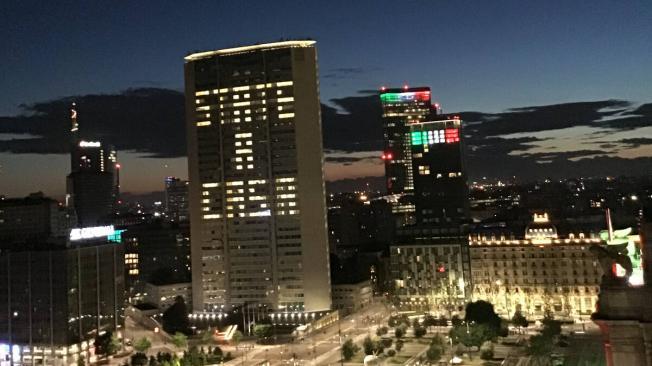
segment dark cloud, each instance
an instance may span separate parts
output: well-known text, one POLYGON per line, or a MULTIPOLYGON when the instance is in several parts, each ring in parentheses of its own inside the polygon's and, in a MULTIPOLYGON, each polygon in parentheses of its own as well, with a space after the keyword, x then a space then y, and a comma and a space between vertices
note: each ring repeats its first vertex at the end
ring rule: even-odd
POLYGON ((642 138, 632 138, 622 139, 618 141, 618 142, 626 145, 627 147, 632 148, 639 147, 645 145, 652 145, 652 138, 640 137, 642 138))
MULTIPOLYGON (((504 135, 554 130, 578 126, 603 127, 615 132, 652 124, 652 103, 635 106, 623 100, 607 100, 510 109, 501 113, 463 112, 457 114, 466 122, 464 131, 467 169, 471 178, 486 176, 501 177, 516 175, 525 178, 556 177, 586 175, 623 174, 638 171, 652 171, 652 158, 625 159, 606 155, 616 153, 619 149, 651 144, 652 138, 643 137, 612 141, 602 138, 597 142, 604 151, 595 150, 591 147, 581 151, 528 154, 527 151, 543 139, 532 137, 506 138, 504 135)), ((180 157, 186 155, 183 93, 174 90, 155 88, 128 89, 120 93, 77 96, 24 105, 20 115, 0 117, 0 133, 11 134, 3 140, 0 135, 0 152, 25 153, 64 153, 68 151, 69 131, 69 107, 72 100, 77 102, 82 130, 88 139, 101 139, 123 151, 130 150, 140 152, 152 157, 180 157)), ((352 96, 334 99, 322 106, 324 148, 331 154, 326 161, 344 164, 351 164, 372 158, 359 152, 380 151, 383 147, 383 137, 380 102, 376 91, 365 91, 352 96)))
POLYGON ((343 67, 337 68, 330 69, 325 73, 319 76, 322 78, 325 79, 343 79, 348 78, 365 73, 366 70, 360 67, 343 67))
POLYGON ((131 150, 144 153, 154 157, 176 157, 185 155, 184 99, 182 93, 173 90, 153 88, 128 89, 118 94, 105 94, 68 97, 46 102, 42 102, 21 106, 23 114, 12 117, 0 117, 0 133, 29 134, 38 137, 19 140, 0 141, 0 151, 16 153, 63 153, 69 150, 70 106, 74 100, 78 106, 78 120, 80 124, 80 132, 84 138, 93 140, 98 139, 114 145, 119 150, 131 150))

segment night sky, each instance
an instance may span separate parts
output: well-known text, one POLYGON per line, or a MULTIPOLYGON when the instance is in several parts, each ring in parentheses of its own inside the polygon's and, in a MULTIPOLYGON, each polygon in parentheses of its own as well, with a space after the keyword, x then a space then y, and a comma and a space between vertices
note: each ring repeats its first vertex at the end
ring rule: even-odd
POLYGON ((3 52, 0 63, 0 193, 12 196, 40 190, 57 197, 63 193, 69 168, 66 153, 67 104, 74 99, 79 104, 80 122, 94 136, 117 145, 124 168, 122 190, 136 193, 161 190, 164 175, 186 176, 183 130, 183 56, 190 52, 291 38, 311 38, 317 41, 328 180, 382 176, 378 151, 382 144, 377 96, 373 94, 380 86, 429 85, 446 112, 478 111, 461 114, 467 125, 468 173, 474 180, 484 176, 504 177, 519 173, 530 180, 549 175, 650 173, 652 167, 652 1, 639 1, 328 1, 198 1, 190 3, 175 1, 8 1, 0 4, 0 40, 3 52))

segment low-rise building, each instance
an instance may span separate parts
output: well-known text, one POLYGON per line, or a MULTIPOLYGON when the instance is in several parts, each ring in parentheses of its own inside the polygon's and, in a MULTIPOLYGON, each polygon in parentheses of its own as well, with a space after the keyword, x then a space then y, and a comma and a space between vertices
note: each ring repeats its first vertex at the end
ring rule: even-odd
POLYGON ((182 283, 161 284, 149 283, 146 284, 146 292, 145 301, 150 304, 156 306, 159 310, 163 311, 175 303, 175 299, 179 296, 181 296, 186 304, 187 308, 191 308, 192 294, 192 286, 191 282, 186 282, 182 283))
POLYGON ((332 285, 332 299, 333 309, 338 310, 344 314, 349 314, 357 311, 367 306, 372 302, 373 296, 373 290, 370 280, 365 280, 357 283, 335 284, 332 285))

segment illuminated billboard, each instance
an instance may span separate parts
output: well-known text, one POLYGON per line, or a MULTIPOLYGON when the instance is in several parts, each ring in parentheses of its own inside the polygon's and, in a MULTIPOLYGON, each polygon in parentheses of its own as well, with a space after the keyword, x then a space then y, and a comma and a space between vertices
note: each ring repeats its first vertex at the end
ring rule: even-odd
POLYGON ((460 141, 459 133, 459 129, 455 128, 448 128, 446 129, 433 130, 425 131, 415 131, 411 132, 411 143, 414 147, 414 145, 430 145, 442 143, 456 143, 460 141))
POLYGON ((121 234, 126 230, 116 230, 112 224, 107 226, 88 227, 82 228, 75 228, 71 229, 69 236, 70 241, 78 241, 83 240, 100 238, 105 237, 108 241, 117 242, 121 242, 121 234))
POLYGON ((389 103, 402 103, 419 101, 422 102, 430 102, 430 91, 419 91, 417 92, 411 92, 389 93, 384 93, 380 95, 381 102, 386 104, 389 103))

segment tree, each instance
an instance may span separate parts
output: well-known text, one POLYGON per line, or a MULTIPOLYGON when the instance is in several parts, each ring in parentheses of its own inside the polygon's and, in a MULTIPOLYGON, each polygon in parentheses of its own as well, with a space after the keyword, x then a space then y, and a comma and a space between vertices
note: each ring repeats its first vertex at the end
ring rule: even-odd
POLYGON ((396 351, 392 349, 391 349, 387 351, 387 355, 390 357, 392 357, 396 355, 396 351))
POLYGON ((420 323, 418 318, 415 318, 412 323, 412 327, 416 329, 416 328, 420 326, 420 323))
POLYGON ((529 323, 527 319, 525 317, 521 312, 520 310, 516 310, 512 318, 512 324, 516 327, 520 328, 524 328, 528 327, 529 323))
POLYGON ((454 327, 462 325, 463 321, 458 317, 460 316, 454 315, 451 320, 451 322, 453 326, 454 327))
POLYGON ((398 315, 394 315, 390 316, 388 320, 388 324, 390 327, 394 327, 398 326, 402 324, 409 325, 409 319, 406 314, 402 314, 398 315))
POLYGON ((158 366, 158 363, 155 357, 154 356, 150 356, 149 359, 148 366, 158 366))
POLYGON ((426 333, 427 332, 425 328, 421 326, 418 326, 414 328, 414 334, 416 338, 420 338, 423 337, 426 333))
POLYGON ((148 363, 148 357, 143 353, 138 352, 131 357, 131 366, 146 366, 148 363))
POLYGON ((134 343, 134 349, 139 352, 142 353, 146 353, 149 348, 151 348, 151 343, 149 339, 145 337, 143 337, 139 339, 134 343))
POLYGON ((117 352, 120 347, 120 343, 118 339, 113 334, 110 330, 100 335, 96 336, 94 343, 96 348, 96 354, 104 356, 108 356, 113 354, 117 352))
POLYGON ((443 349, 441 346, 432 344, 433 345, 430 345, 426 353, 426 355, 427 359, 431 362, 438 362, 441 357, 443 353, 443 349))
POLYGON ((554 344, 551 338, 542 334, 531 336, 527 351, 529 355, 538 360, 540 364, 546 364, 550 360, 550 356, 553 352, 554 348, 554 344))
POLYGON ((489 360, 493 359, 494 355, 494 346, 492 342, 490 341, 486 341, 481 345, 480 350, 480 358, 484 360, 489 360))
POLYGON ((256 324, 253 331, 256 336, 259 340, 263 340, 272 336, 273 334, 273 329, 271 324, 256 324))
POLYGON ((381 345, 382 343, 383 348, 388 348, 392 346, 393 340, 390 338, 382 338, 381 340, 380 338, 381 345))
POLYGON ((381 336, 387 334, 388 332, 388 328, 384 326, 377 328, 376 333, 377 336, 381 336))
POLYGON ((210 344, 214 343, 214 337, 213 339, 214 332, 213 328, 210 328, 203 332, 201 340, 203 344, 210 344))
POLYGON ((446 343, 445 339, 439 334, 437 334, 432 338, 431 343, 431 344, 435 344, 439 345, 443 347, 446 343))
POLYGON ((398 339, 402 338, 404 336, 405 332, 404 328, 400 326, 395 329, 395 337, 398 339))
POLYGON ((84 357, 80 354, 78 357, 77 362, 77 366, 85 366, 85 361, 84 357))
POLYGON ((184 334, 180 332, 176 332, 172 337, 172 342, 175 346, 179 348, 183 348, 187 347, 187 336, 184 334))
POLYGON ((495 312, 492 304, 482 300, 479 301, 468 303, 466 309, 465 321, 468 323, 484 324, 494 331, 496 335, 500 334, 501 326, 501 319, 495 312))
POLYGON ((454 327, 449 333, 450 336, 454 344, 461 343, 468 347, 474 346, 479 347, 486 341, 491 340, 495 337, 495 334, 489 326, 485 324, 468 324, 456 327, 454 327))
POLYGON ((395 348, 397 352, 401 352, 400 351, 403 347, 404 343, 403 340, 398 339, 395 344, 395 348))
POLYGON ((541 332, 544 335, 551 338, 557 336, 561 334, 561 322, 555 320, 551 314, 546 314, 542 322, 543 328, 541 332))
POLYGON ((433 316, 429 314, 428 314, 424 317, 422 325, 425 327, 429 328, 437 325, 438 323, 437 319, 433 316))
POLYGON ((186 334, 190 334, 190 328, 189 324, 187 307, 182 296, 177 296, 173 305, 170 306, 163 314, 162 318, 163 328, 167 333, 172 334, 179 332, 186 334))
POLYGON ((344 360, 349 361, 360 349, 351 339, 347 339, 342 346, 342 355, 344 359, 344 360))
POLYGON ((233 334, 231 340, 233 344, 237 346, 240 342, 242 340, 243 336, 242 332, 238 330, 236 330, 233 334))
POLYGON ((363 348, 365 355, 372 355, 374 354, 375 346, 374 341, 370 338, 372 337, 367 336, 363 341, 363 348))

